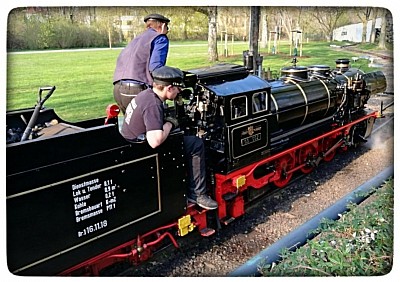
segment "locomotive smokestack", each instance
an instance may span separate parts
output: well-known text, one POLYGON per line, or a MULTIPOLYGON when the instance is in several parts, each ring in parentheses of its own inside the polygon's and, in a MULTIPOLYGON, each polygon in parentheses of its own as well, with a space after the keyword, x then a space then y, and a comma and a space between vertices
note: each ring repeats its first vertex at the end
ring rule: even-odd
POLYGON ((336 68, 338 71, 343 73, 344 72, 348 70, 350 66, 350 60, 348 59, 337 59, 336 62, 336 68))

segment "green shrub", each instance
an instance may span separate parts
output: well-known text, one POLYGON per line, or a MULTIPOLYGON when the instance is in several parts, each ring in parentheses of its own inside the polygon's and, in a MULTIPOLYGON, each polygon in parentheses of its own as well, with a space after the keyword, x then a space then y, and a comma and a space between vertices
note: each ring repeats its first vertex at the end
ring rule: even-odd
POLYGON ((47 19, 33 16, 29 18, 21 18, 21 20, 17 20, 10 15, 8 30, 7 46, 8 51, 17 50, 33 50, 56 49, 84 48, 95 47, 108 47, 108 34, 106 31, 95 26, 73 23, 68 19, 61 17, 54 17, 47 19))

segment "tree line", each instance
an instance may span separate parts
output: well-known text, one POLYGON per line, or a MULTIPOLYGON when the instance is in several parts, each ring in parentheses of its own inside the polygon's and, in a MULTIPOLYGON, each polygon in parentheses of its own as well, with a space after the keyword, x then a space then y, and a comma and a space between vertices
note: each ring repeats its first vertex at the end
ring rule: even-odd
MULTIPOLYGON (((7 50, 33 50, 67 48, 112 47, 123 46, 144 30, 143 17, 151 13, 159 13, 171 18, 169 37, 172 40, 209 40, 209 54, 223 34, 228 34, 235 40, 248 40, 249 36, 250 16, 250 7, 198 7, 194 6, 182 7, 69 7, 22 7, 14 9, 9 13, 7 33, 7 50)), ((378 45, 384 49, 388 43, 387 34, 390 30, 392 19, 389 9, 375 7, 260 7, 259 41, 262 47, 266 47, 270 31, 278 31, 281 39, 291 40, 292 30, 301 29, 304 38, 317 41, 325 40, 332 41, 333 30, 341 26, 361 22, 363 23, 363 42, 376 42, 375 33, 371 33, 372 38, 366 39, 366 33, 367 22, 372 20, 374 30, 376 18, 382 18, 381 38, 378 45)), ((216 60, 211 55, 210 60, 216 60)))

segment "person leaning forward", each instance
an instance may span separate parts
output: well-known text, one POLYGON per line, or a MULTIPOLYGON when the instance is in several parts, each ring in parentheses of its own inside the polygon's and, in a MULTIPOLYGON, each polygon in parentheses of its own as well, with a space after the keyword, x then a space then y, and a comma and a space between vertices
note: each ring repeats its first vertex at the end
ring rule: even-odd
POLYGON ((167 36, 169 19, 159 14, 150 14, 143 19, 146 25, 146 30, 131 41, 121 52, 117 60, 113 78, 114 90, 114 98, 122 112, 125 113, 126 107, 132 99, 141 91, 152 86, 152 78, 151 73, 156 69, 165 65, 169 48, 169 40, 167 36))
MULTIPOLYGON (((153 87, 142 91, 128 104, 121 130, 121 134, 126 140, 131 141, 142 140, 141 136, 145 136, 148 143, 152 148, 156 148, 164 142, 172 130, 179 127, 178 121, 174 118, 170 117, 164 118, 164 102, 167 100, 174 100, 185 85, 183 72, 179 69, 167 66, 163 66, 153 71, 153 87)), ((217 202, 212 199, 207 195, 206 180, 205 151, 202 139, 195 136, 184 136, 184 150, 188 165, 189 186, 188 187, 188 201, 198 204, 200 207, 211 210, 218 207, 217 202)))

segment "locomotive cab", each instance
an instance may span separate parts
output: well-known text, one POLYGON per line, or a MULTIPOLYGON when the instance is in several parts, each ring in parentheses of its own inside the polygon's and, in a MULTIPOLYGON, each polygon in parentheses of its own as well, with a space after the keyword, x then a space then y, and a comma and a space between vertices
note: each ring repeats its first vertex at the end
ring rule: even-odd
POLYGON ((271 95, 271 87, 268 82, 256 76, 250 74, 245 67, 233 64, 219 64, 209 68, 192 70, 188 72, 187 77, 195 77, 196 83, 185 107, 187 120, 183 121, 185 133, 200 136, 204 141, 208 150, 209 163, 214 171, 226 173, 237 168, 268 155, 269 139, 269 127, 271 95))

